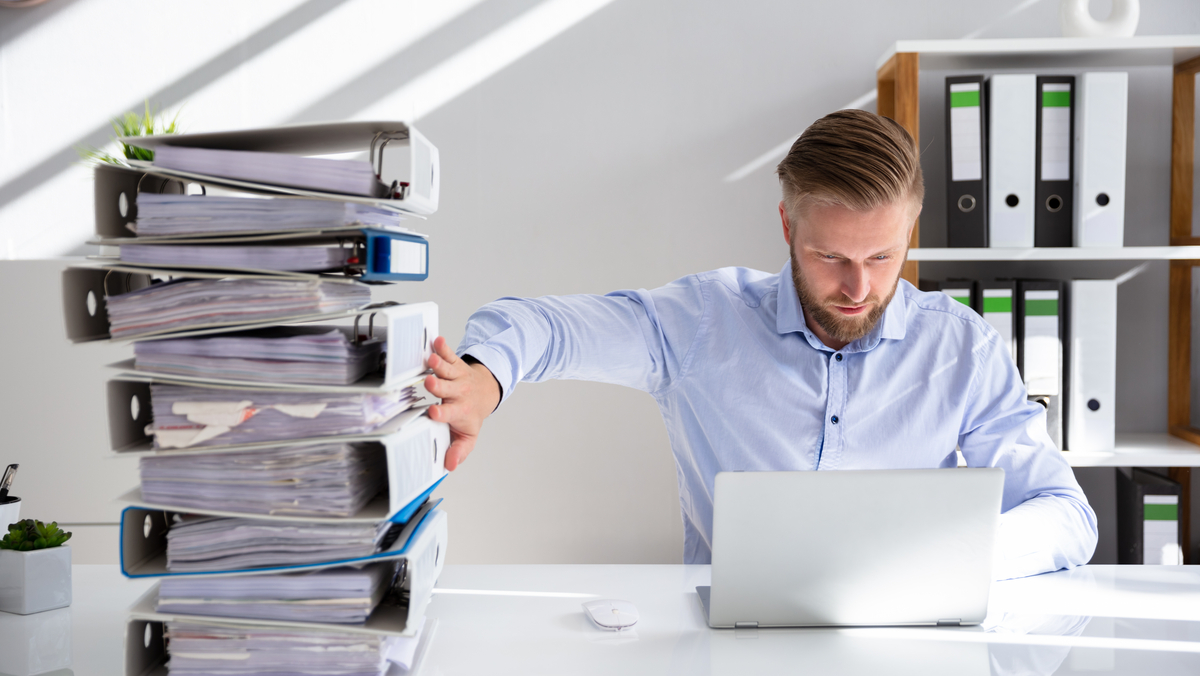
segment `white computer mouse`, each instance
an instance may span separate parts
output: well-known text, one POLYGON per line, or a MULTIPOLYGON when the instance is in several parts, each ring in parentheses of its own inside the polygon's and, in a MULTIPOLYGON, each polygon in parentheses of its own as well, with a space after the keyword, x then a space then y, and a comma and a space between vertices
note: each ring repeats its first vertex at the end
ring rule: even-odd
POLYGON ((599 627, 606 630, 619 631, 635 625, 640 617, 634 605, 627 601, 612 599, 601 599, 586 602, 581 605, 590 619, 599 627))

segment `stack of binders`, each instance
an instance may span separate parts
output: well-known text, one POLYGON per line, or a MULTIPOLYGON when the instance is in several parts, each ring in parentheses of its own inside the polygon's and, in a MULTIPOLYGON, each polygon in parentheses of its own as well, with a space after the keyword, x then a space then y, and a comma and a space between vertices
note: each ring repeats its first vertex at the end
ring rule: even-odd
POLYGON ((923 291, 940 291, 978 312, 1000 335, 1002 351, 1012 357, 1024 381, 1029 399, 1046 406, 1047 432, 1059 449, 1083 452, 1109 451, 1115 447, 1117 280, 1072 280, 1067 282, 1040 280, 959 280, 937 281, 921 280, 923 291))
POLYGON ((947 191, 947 242, 949 247, 1123 247, 1128 74, 1123 72, 1086 72, 1079 75, 1041 76, 1030 74, 1002 74, 947 77, 945 83, 947 191))
POLYGON ((134 340, 134 359, 112 365, 118 372, 107 388, 112 451, 139 458, 141 485, 122 496, 120 564, 125 576, 162 579, 130 612, 126 673, 139 675, 163 661, 172 674, 261 673, 382 674, 394 664, 408 670, 432 634, 423 617, 446 554, 447 516, 429 496, 444 478, 449 429, 425 415, 431 400, 421 385, 439 322, 435 303, 371 304, 371 284, 426 279, 429 241, 401 224, 436 211, 438 192, 438 150, 403 122, 328 124, 219 133, 122 139, 156 151, 156 160, 97 183, 97 238, 93 243, 115 253, 64 273, 64 310, 71 340, 134 340), (384 152, 408 149, 407 180, 385 180, 384 152), (308 157, 369 149, 369 162, 308 157), (168 191, 141 193, 147 175, 161 180, 148 182, 168 191))

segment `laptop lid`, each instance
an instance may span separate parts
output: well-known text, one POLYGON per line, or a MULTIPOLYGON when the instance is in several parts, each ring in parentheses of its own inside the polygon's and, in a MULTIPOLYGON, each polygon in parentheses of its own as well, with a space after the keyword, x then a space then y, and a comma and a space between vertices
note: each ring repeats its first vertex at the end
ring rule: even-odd
POLYGON ((718 472, 714 500, 712 587, 706 606, 710 626, 868 626, 924 624, 976 624, 985 618, 992 575, 993 546, 999 521, 1004 472, 1000 468, 971 469, 803 471, 793 472, 718 472))

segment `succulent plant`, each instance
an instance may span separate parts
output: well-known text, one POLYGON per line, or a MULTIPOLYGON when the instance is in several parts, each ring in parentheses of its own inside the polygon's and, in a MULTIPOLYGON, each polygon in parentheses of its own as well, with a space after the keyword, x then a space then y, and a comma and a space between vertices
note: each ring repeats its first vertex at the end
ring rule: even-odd
POLYGON ((9 549, 19 551, 29 551, 60 546, 71 537, 72 533, 60 530, 56 522, 48 524, 31 519, 25 519, 9 526, 8 532, 0 541, 0 549, 9 549))

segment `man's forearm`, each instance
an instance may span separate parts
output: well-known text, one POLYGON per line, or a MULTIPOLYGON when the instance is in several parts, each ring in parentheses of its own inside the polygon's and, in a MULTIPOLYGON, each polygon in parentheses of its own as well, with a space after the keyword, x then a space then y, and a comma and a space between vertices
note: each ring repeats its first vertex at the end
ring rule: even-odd
POLYGON ((1097 540, 1096 526, 1092 511, 1071 498, 1055 495, 1041 495, 1018 505, 1001 516, 993 574, 995 579, 999 580, 1023 577, 1086 564, 1094 553, 1097 540))

